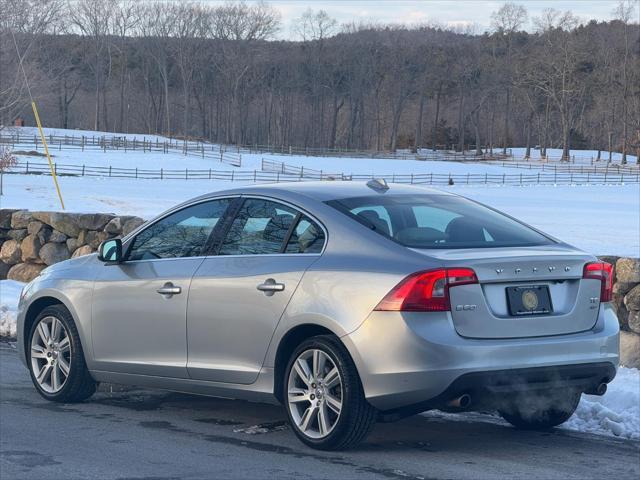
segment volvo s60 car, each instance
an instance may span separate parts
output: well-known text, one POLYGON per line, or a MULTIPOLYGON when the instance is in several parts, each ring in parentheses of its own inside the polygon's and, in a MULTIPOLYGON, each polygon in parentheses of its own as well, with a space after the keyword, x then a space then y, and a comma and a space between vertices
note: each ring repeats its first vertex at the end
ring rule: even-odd
POLYGON ((346 449, 364 439, 376 421, 389 421, 430 409, 457 411, 476 408, 497 410, 509 422, 519 428, 548 428, 565 422, 575 410, 582 393, 603 394, 618 366, 618 322, 611 304, 613 268, 607 263, 488 207, 444 191, 372 181, 281 184, 238 188, 199 197, 168 210, 122 239, 107 240, 96 254, 72 259, 47 268, 23 290, 19 306, 17 347, 39 393, 47 399, 62 402, 83 401, 92 395, 100 381, 283 404, 295 434, 308 446, 323 449, 346 449))

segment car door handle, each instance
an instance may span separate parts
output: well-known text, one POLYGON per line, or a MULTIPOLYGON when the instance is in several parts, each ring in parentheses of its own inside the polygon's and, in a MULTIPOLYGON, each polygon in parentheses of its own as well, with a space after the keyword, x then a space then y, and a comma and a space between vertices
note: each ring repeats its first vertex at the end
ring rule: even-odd
POLYGON ((257 289, 264 292, 266 296, 271 296, 276 292, 285 291, 285 284, 281 283, 277 283, 274 279, 270 278, 263 283, 258 285, 257 289))
POLYGON ((165 295, 163 296, 170 297, 181 293, 181 287, 177 286, 174 286, 172 282, 167 282, 160 288, 156 290, 158 294, 165 295))

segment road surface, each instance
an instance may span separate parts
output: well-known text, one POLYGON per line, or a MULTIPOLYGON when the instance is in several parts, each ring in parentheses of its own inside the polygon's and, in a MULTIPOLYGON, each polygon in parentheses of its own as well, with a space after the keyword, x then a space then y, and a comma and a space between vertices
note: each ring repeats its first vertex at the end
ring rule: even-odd
POLYGON ((0 342, 0 479, 136 479, 140 480, 205 479, 427 479, 490 478, 563 479, 640 478, 640 443, 593 435, 556 430, 548 432, 520 432, 502 424, 471 419, 457 421, 446 418, 416 416, 397 423, 377 425, 369 439, 356 450, 345 452, 319 452, 304 447, 287 428, 282 410, 273 406, 147 390, 101 391, 84 404, 50 404, 37 394, 12 345, 0 342))

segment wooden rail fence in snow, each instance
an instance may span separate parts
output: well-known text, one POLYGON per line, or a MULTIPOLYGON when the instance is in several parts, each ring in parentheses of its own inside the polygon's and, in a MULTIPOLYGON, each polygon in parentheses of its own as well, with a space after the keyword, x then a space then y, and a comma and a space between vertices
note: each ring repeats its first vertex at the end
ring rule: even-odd
MULTIPOLYGON (((149 169, 102 166, 77 165, 54 163, 55 172, 60 176, 168 180, 172 179, 185 180, 217 180, 234 182, 257 183, 263 182, 329 180, 345 181, 368 180, 375 178, 383 178, 393 183, 432 185, 517 185, 558 184, 607 184, 640 183, 640 169, 634 173, 622 172, 546 172, 511 174, 468 173, 464 174, 430 173, 398 174, 344 174, 280 164, 276 167, 263 160, 263 170, 176 169, 149 169)), ((10 169, 6 174, 50 175, 48 164, 43 162, 19 161, 18 165, 10 169)))
MULTIPOLYGON (((139 138, 131 138, 116 136, 75 136, 47 135, 47 141, 50 150, 80 149, 81 151, 90 150, 100 150, 104 152, 113 151, 129 151, 163 153, 178 153, 188 156, 195 156, 216 161, 237 167, 241 167, 241 154, 230 150, 224 146, 193 141, 170 139, 161 140, 157 137, 149 139, 145 137, 139 138)), ((0 144, 11 145, 13 149, 26 148, 33 146, 36 151, 42 147, 42 141, 35 135, 18 134, 0 134, 0 144)))

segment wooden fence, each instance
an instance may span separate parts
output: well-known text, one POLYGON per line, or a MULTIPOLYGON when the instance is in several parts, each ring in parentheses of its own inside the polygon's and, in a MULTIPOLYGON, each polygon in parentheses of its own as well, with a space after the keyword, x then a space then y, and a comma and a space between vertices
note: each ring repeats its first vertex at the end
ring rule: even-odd
MULTIPOLYGON (((72 149, 88 150, 115 151, 129 151, 163 153, 178 153, 188 156, 195 156, 231 165, 237 167, 241 167, 241 154, 230 150, 224 146, 193 141, 170 139, 159 140, 158 136, 154 139, 140 138, 131 138, 116 136, 72 136, 48 135, 46 139, 50 151, 72 149)), ((40 137, 36 135, 0 134, 0 144, 11 145, 13 149, 20 148, 34 148, 36 151, 43 146, 40 137)))
MULTIPOLYGON (((391 183, 434 185, 522 185, 545 184, 607 184, 640 183, 640 170, 634 173, 620 172, 546 172, 511 174, 491 174, 487 173, 467 174, 429 173, 399 174, 345 174, 292 166, 282 164, 274 165, 263 159, 262 170, 243 170, 239 169, 229 170, 203 169, 148 169, 101 166, 75 165, 54 163, 55 172, 60 176, 124 178, 166 180, 174 179, 181 180, 216 180, 251 183, 289 181, 333 180, 344 181, 369 180, 373 178, 384 178, 391 183)), ((22 161, 5 173, 13 174, 50 175, 49 165, 45 162, 22 161)))

